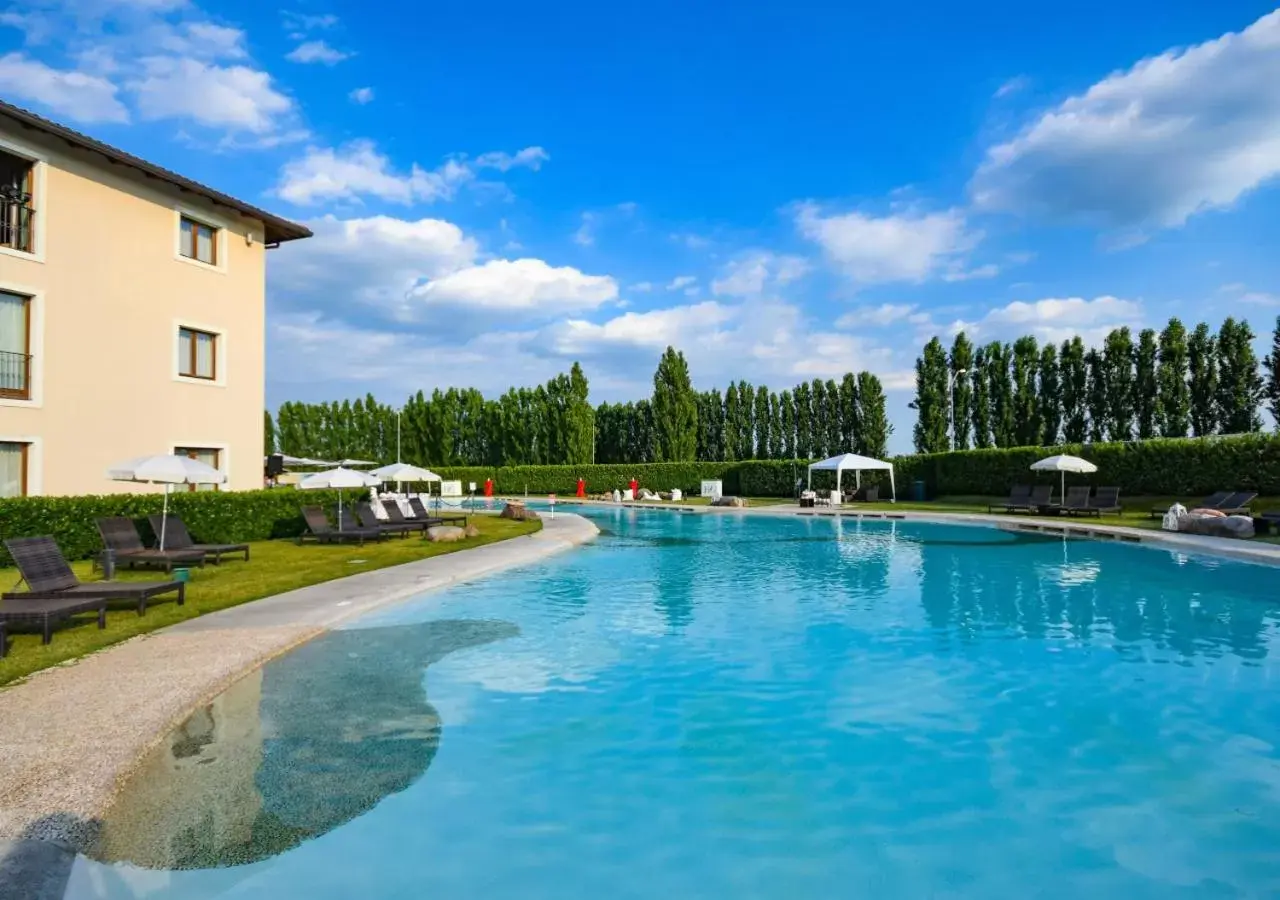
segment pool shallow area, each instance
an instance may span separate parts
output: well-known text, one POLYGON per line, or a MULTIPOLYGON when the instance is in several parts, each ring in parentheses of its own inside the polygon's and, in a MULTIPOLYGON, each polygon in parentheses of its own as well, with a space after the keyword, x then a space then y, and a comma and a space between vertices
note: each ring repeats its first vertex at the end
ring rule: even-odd
POLYGON ((1137 547, 924 523, 588 509, 605 533, 594 544, 536 566, 425 596, 318 639, 240 683, 185 724, 142 767, 105 823, 98 860, 78 859, 69 875, 67 898, 593 898, 1078 897, 1169 898, 1263 896, 1280 892, 1280 705, 1275 684, 1279 570, 1137 547))

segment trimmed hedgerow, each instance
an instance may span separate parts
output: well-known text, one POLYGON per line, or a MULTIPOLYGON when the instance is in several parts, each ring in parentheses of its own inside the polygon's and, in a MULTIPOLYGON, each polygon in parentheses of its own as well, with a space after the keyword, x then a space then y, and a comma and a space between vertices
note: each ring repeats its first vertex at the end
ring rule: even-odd
MULTIPOLYGON (((295 537, 304 530, 299 508, 303 505, 333 506, 339 497, 336 491, 305 491, 281 488, 240 492, 185 492, 170 494, 169 510, 181 516, 196 540, 209 543, 224 543, 295 537)), ((43 535, 53 535, 68 559, 89 558, 102 548, 94 519, 111 516, 128 516, 136 521, 145 539, 151 537, 145 516, 162 511, 164 497, 158 493, 12 498, 0 500, 0 538, 43 535)), ((12 563, 0 545, 0 565, 12 563)), ((354 492, 348 491, 345 499, 351 500, 354 492)))

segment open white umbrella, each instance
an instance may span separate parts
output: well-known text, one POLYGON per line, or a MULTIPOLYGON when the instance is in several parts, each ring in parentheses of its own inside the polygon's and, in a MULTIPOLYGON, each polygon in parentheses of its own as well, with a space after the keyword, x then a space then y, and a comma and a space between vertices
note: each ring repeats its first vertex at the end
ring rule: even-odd
POLYGON ((382 482, 371 474, 341 467, 333 469, 312 474, 302 479, 297 486, 302 489, 337 489, 339 493, 339 530, 342 530, 342 490, 349 488, 364 488, 376 486, 382 482))
POLYGON ((377 461, 354 459, 343 459, 338 462, 339 467, 363 466, 370 465, 375 465, 377 461))
POLYGON ((375 476, 381 481, 399 483, 440 481, 441 477, 430 470, 405 463, 398 462, 371 470, 368 474, 375 476))
POLYGON ((1065 501, 1065 476, 1066 472, 1085 474, 1095 473, 1097 469, 1096 465, 1079 457, 1068 455, 1056 455, 1035 462, 1029 468, 1034 471, 1055 471, 1061 473, 1060 499, 1065 501))
POLYGON ((164 550, 167 525, 167 507, 171 486, 175 484, 224 484, 227 480, 226 474, 200 461, 183 456, 169 454, 139 457, 111 467, 107 476, 113 480, 165 485, 161 532, 159 536, 159 548, 164 550))

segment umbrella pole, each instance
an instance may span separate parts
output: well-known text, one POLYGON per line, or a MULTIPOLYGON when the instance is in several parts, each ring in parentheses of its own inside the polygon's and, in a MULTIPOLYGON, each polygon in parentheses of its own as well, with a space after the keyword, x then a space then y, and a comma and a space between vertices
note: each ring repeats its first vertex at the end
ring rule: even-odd
POLYGON ((166 483, 164 489, 164 495, 162 515, 162 526, 160 536, 159 548, 162 552, 165 548, 165 541, 167 526, 167 508, 169 496, 170 485, 166 483))
POLYGON ((1065 471, 1060 473, 1061 477, 1060 488, 1060 492, 1059 503, 1065 503, 1065 471))
POLYGON ((338 506, 339 518, 339 533, 343 530, 342 502, 343 498, 343 493, 341 489, 339 489, 339 502, 338 506))

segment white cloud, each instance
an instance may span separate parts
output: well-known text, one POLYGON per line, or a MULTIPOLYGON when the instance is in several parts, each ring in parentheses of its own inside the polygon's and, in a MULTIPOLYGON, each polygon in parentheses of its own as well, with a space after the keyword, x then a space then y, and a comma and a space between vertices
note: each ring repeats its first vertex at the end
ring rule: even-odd
POLYGON ((572 240, 580 246, 588 247, 594 245, 595 241, 595 234, 594 230, 596 222, 595 214, 588 212, 582 212, 579 227, 572 236, 572 240))
POLYGON ((55 113, 79 122, 124 122, 129 120, 128 110, 117 98, 117 87, 108 79, 73 70, 59 70, 25 56, 21 53, 13 52, 0 57, 0 94, 12 99, 30 102, 46 107, 55 113))
POLYGON ((1000 272, 1000 266, 993 264, 984 264, 968 270, 958 267, 951 268, 942 275, 942 279, 947 282, 957 282, 978 279, 986 279, 996 277, 1000 272))
POLYGON ((708 300, 695 305, 681 306, 638 313, 628 312, 599 324, 577 319, 569 320, 552 331, 555 351, 565 356, 598 354, 618 345, 663 349, 668 345, 688 343, 692 337, 704 341, 737 314, 737 310, 708 300))
POLYGON ((612 277, 586 274, 572 267, 552 267, 540 259, 493 260, 448 274, 419 286, 410 295, 428 306, 463 307, 472 310, 511 312, 530 311, 548 315, 591 309, 618 298, 618 285, 612 277))
POLYGON ((1047 298, 1032 302, 1016 301, 989 311, 971 330, 977 334, 998 336, 1032 334, 1041 340, 1059 343, 1078 334, 1090 345, 1099 343, 1108 331, 1121 326, 1137 327, 1141 325, 1143 314, 1141 303, 1105 295, 1091 300, 1080 298, 1047 298))
POLYGON ((697 277, 692 275, 680 275, 672 279, 666 286, 666 291, 688 290, 697 284, 697 277))
POLYGON ((322 40, 313 40, 302 43, 284 57, 293 62, 305 64, 317 63, 332 66, 350 57, 349 53, 335 49, 322 40))
POLYGON ((965 256, 981 238, 981 233, 969 231, 964 214, 958 210, 927 214, 907 212, 878 217, 857 213, 823 215, 815 204, 801 204, 795 219, 802 235, 818 244, 832 264, 855 283, 923 282, 935 276, 961 270, 965 256))
POLYGON ((701 235, 690 232, 678 232, 669 235, 670 239, 675 242, 681 244, 689 250, 699 250, 707 248, 712 243, 710 239, 701 235))
POLYGON ((642 281, 630 286, 629 291, 636 293, 648 293, 653 291, 655 287, 653 283, 648 281, 642 281))
POLYGON ((363 87, 352 90, 347 97, 353 102, 362 105, 368 104, 374 99, 375 95, 374 89, 370 87, 363 87))
POLYGON ((1003 83, 996 91, 994 95, 995 98, 1004 98, 1023 91, 1030 86, 1030 79, 1023 75, 1019 75, 1012 78, 1003 83))
POLYGON ((476 168, 490 168, 505 172, 513 168, 527 168, 538 172, 542 164, 550 160, 550 155, 545 149, 539 146, 530 146, 519 151, 513 155, 499 151, 484 152, 475 159, 476 168))
POLYGON ((799 256, 778 255, 765 251, 751 251, 730 262, 724 269, 724 276, 711 282, 711 290, 714 295, 742 297, 760 295, 768 287, 777 288, 803 277, 809 270, 808 262, 799 256))
POLYGON ((1014 139, 991 148, 970 185, 975 204, 982 209, 1027 214, 1053 220, 1093 222, 1113 228, 1174 227, 1199 211, 1231 206, 1243 195, 1280 173, 1280 18, 1279 10, 1264 16, 1244 30, 1184 49, 1173 49, 1106 78, 1041 116, 1014 139))
POLYGON ((390 160, 378 152, 372 141, 358 140, 339 148, 310 148, 303 157, 289 162, 283 167, 276 194, 297 205, 308 205, 324 201, 342 200, 357 201, 363 194, 399 204, 445 200, 453 197, 458 187, 473 177, 471 170, 462 163, 450 160, 434 171, 422 170, 415 164, 409 172, 402 174, 392 171, 390 160))
POLYGON ((876 307, 868 307, 854 310, 839 317, 835 324, 838 329, 853 329, 870 326, 875 327, 883 327, 904 319, 911 315, 917 308, 913 305, 884 303, 876 307))
POLYGON ((451 222, 427 218, 411 221, 382 216, 341 220, 330 215, 308 223, 315 237, 293 244, 273 259, 268 271, 271 297, 293 307, 322 307, 350 314, 352 303, 385 311, 393 317, 404 318, 412 306, 408 296, 417 285, 472 265, 478 253, 478 245, 451 222))
POLYGON ((239 65, 224 67, 194 59, 156 56, 141 60, 141 74, 126 84, 135 97, 139 114, 143 119, 187 118, 206 126, 262 134, 274 131, 295 112, 294 101, 274 88, 268 73, 239 65))
POLYGON ((244 47, 245 34, 242 30, 201 21, 183 23, 175 27, 155 29, 156 43, 167 52, 177 56, 186 56, 205 59, 242 59, 248 55, 244 47))
POLYGON ((499 168, 498 157, 506 161, 504 171, 516 165, 536 167, 537 160, 548 158, 540 148, 527 148, 512 156, 502 153, 484 153, 473 162, 461 156, 449 159, 434 170, 424 170, 415 163, 406 174, 394 171, 390 159, 379 152, 372 141, 359 139, 338 148, 310 147, 303 156, 284 164, 275 194, 300 206, 337 200, 358 202, 361 196, 373 196, 389 202, 408 204, 452 199, 464 183, 478 189, 482 184, 475 181, 477 168, 499 168))
MULTIPOLYGON (((282 16, 285 24, 288 28, 298 31, 306 31, 330 29, 338 24, 340 20, 335 14, 307 14, 290 11, 283 11, 282 16)), ((182 0, 175 0, 175 2, 182 2, 182 0)))

